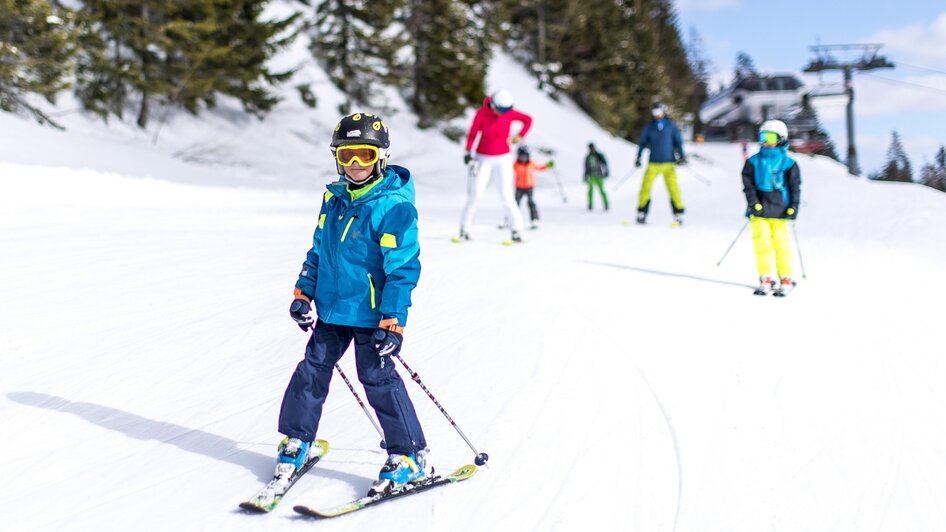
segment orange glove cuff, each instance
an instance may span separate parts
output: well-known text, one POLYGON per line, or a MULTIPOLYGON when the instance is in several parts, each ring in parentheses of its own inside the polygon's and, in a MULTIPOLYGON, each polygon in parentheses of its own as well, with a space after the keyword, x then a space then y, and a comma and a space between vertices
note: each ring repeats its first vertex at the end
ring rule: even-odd
POLYGON ((404 327, 399 325, 396 318, 391 318, 389 319, 384 319, 379 322, 378 328, 391 331, 403 335, 404 327))
POLYGON ((310 303, 311 303, 311 301, 307 296, 302 293, 300 289, 296 288, 294 291, 294 297, 297 299, 302 299, 310 303))

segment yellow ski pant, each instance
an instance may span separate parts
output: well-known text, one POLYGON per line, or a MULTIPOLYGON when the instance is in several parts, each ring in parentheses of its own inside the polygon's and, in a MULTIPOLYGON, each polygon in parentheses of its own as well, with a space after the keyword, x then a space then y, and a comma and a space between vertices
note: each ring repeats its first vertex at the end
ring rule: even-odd
POLYGON ((642 210, 646 209, 650 200, 652 186, 654 181, 658 175, 662 174, 664 178, 670 197, 674 212, 683 212, 684 206, 679 187, 674 163, 649 163, 644 174, 639 195, 638 209, 642 210))
POLYGON ((757 269, 760 276, 772 276, 777 272, 778 278, 790 278, 792 274, 792 252, 789 234, 788 221, 784 219, 753 217, 750 220, 752 238, 756 257, 757 269))

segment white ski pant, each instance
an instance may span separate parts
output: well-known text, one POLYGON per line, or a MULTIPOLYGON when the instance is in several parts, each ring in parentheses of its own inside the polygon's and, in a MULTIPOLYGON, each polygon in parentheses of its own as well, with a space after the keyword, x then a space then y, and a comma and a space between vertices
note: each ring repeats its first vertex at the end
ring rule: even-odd
POLYGON ((513 231, 522 231, 524 224, 523 216, 516 204, 514 196, 514 183, 513 156, 511 153, 493 156, 477 154, 475 162, 469 176, 467 201, 461 219, 461 228, 468 233, 472 225, 478 201, 481 198, 493 177, 497 178, 501 200, 505 211, 506 219, 511 222, 513 231))

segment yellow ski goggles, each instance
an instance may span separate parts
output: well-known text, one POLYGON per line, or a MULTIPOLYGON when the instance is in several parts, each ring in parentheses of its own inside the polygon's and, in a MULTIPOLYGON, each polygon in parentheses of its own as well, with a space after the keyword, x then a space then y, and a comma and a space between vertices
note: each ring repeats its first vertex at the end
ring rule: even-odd
POLYGON ((352 145, 341 146, 336 149, 335 153, 338 164, 344 167, 350 167, 356 160, 360 166, 372 166, 380 159, 380 151, 377 146, 365 144, 356 144, 352 145))
POLYGON ((768 131, 763 131, 759 133, 759 142, 763 144, 770 145, 777 145, 781 141, 781 137, 776 133, 768 131))

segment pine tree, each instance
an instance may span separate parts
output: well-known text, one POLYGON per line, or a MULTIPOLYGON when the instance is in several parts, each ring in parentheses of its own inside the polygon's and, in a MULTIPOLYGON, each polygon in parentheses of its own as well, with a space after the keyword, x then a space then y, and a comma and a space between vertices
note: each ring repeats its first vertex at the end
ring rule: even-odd
POLYGON ((260 16, 266 3, 262 0, 186 0, 171 2, 139 2, 135 0, 85 0, 80 14, 85 30, 82 35, 82 51, 77 76, 77 94, 85 107, 106 118, 110 115, 122 116, 130 103, 137 102, 137 125, 147 128, 153 103, 181 107, 195 113, 205 106, 214 106, 216 94, 227 94, 239 99, 247 111, 260 115, 270 109, 278 101, 266 90, 269 85, 286 79, 292 72, 275 73, 268 70, 264 63, 292 37, 282 35, 296 20, 298 15, 272 21, 261 21, 260 16))
POLYGON ((404 0, 374 0, 370 3, 359 0, 322 0, 316 6, 316 15, 310 50, 322 65, 332 81, 348 98, 339 111, 344 114, 349 112, 354 102, 370 105, 379 105, 373 101, 373 90, 377 84, 402 85, 403 75, 395 66, 396 51, 405 44, 400 32, 389 31, 396 15, 404 6, 404 0))
POLYGON ((756 76, 759 74, 754 62, 754 61, 748 53, 741 51, 737 53, 734 71, 734 81, 745 78, 756 76))
POLYGON ((887 158, 885 164, 880 172, 869 176, 873 179, 888 181, 905 182, 912 182, 912 168, 898 133, 893 131, 890 145, 887 152, 887 158))
POLYGON ((401 21, 409 38, 409 55, 402 67, 407 76, 407 93, 412 110, 417 114, 419 127, 430 127, 439 122, 460 116, 470 107, 481 105, 484 96, 486 71, 492 43, 485 32, 486 25, 483 18, 486 3, 470 0, 460 2, 447 0, 408 0, 401 21))
POLYGON ((946 147, 941 146, 934 157, 934 161, 923 166, 920 175, 920 182, 925 185, 941 191, 946 192, 946 147))
POLYGON ((27 95, 36 94, 54 104, 57 93, 68 87, 67 77, 72 67, 71 59, 75 48, 75 33, 70 10, 62 8, 54 9, 50 2, 41 0, 0 0, 0 110, 10 112, 25 111, 41 123, 60 127, 41 110, 28 102, 27 95))
POLYGON ((675 112, 691 108, 694 83, 691 69, 679 33, 676 15, 671 0, 617 0, 606 2, 582 2, 578 0, 529 0, 522 2, 505 0, 499 4, 509 16, 507 33, 513 55, 532 67, 543 88, 568 95, 604 128, 621 137, 636 140, 640 130, 650 119, 650 108, 655 100, 663 101, 675 112))
POLYGON ((689 39, 686 46, 686 53, 694 83, 689 110, 694 116, 694 135, 702 133, 703 129, 703 124, 699 117, 699 111, 704 102, 708 99, 711 63, 706 56, 702 38, 695 28, 691 28, 689 39))

